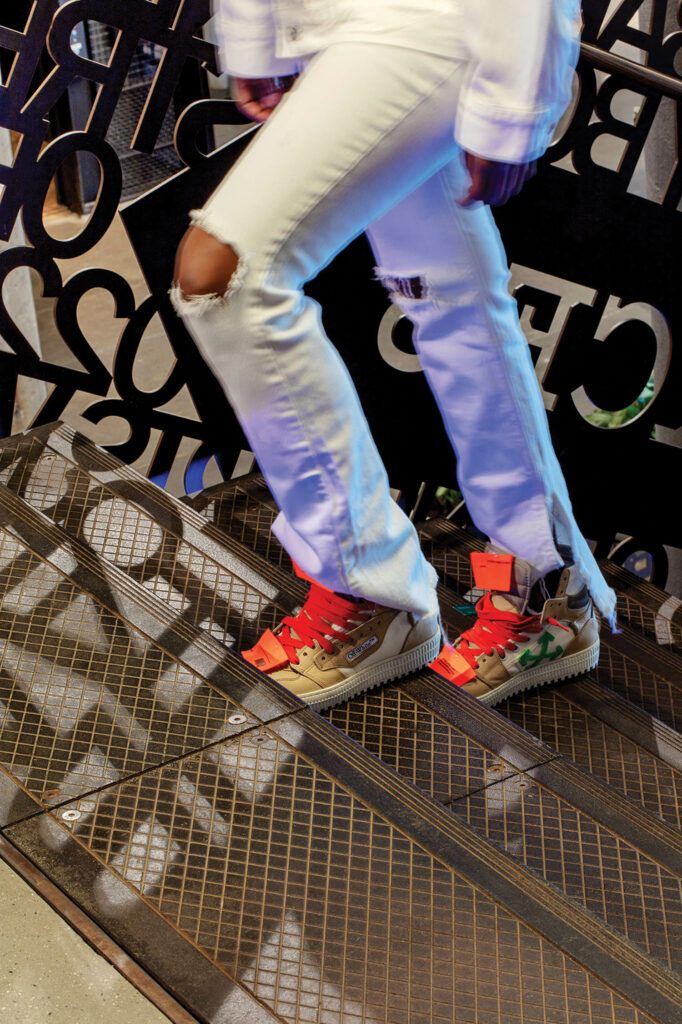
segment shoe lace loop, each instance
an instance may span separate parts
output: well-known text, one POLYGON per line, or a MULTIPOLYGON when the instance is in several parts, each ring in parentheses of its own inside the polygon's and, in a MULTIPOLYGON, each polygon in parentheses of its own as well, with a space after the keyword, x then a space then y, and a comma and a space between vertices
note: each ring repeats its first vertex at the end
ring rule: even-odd
POLYGON ((455 647, 472 668, 476 668, 476 660, 483 654, 490 656, 496 651, 503 658, 506 650, 515 651, 519 644, 530 639, 531 635, 542 632, 547 623, 566 629, 562 624, 551 618, 544 623, 540 614, 525 616, 518 613, 504 611, 494 606, 491 593, 486 593, 478 602, 476 606, 478 618, 474 626, 462 633, 455 647))
POLYGON ((349 632, 360 624, 368 614, 365 603, 358 604, 313 583, 308 596, 298 615, 285 617, 282 621, 282 629, 277 635, 278 639, 285 651, 290 663, 299 664, 298 650, 308 647, 312 648, 317 641, 326 653, 333 654, 335 649, 334 642, 351 642, 349 632))

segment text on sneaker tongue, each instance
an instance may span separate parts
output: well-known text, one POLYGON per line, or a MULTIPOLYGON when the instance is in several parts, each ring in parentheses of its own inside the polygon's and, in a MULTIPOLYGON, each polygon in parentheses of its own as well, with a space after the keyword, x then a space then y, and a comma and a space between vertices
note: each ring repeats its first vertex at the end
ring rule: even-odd
POLYGON ((351 651, 347 653, 346 657, 349 662, 355 659, 372 647, 378 643, 378 636, 373 636, 362 644, 351 651))

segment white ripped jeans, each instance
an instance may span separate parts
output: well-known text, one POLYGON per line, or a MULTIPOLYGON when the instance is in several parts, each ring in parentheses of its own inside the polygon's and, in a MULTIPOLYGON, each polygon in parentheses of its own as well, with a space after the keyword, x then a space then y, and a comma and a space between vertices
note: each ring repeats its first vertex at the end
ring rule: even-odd
POLYGON ((226 392, 282 512, 272 529, 287 551, 307 574, 334 590, 423 615, 433 610, 436 573, 422 555, 414 527, 390 497, 388 480, 346 368, 322 329, 319 307, 301 289, 352 239, 366 229, 382 276, 394 290, 392 297, 414 324, 414 343, 457 456, 459 485, 475 523, 497 545, 531 562, 540 576, 562 564, 555 544, 570 545, 579 578, 586 583, 602 612, 611 616, 615 602, 574 520, 563 477, 551 445, 546 416, 527 345, 508 288, 508 264, 490 211, 480 203, 465 209, 457 204, 468 187, 463 155, 453 139, 453 121, 466 63, 398 47, 342 42, 318 53, 193 222, 235 250, 241 262, 225 296, 183 296, 174 288, 175 305, 226 392), (403 280, 419 279, 411 298, 403 280))

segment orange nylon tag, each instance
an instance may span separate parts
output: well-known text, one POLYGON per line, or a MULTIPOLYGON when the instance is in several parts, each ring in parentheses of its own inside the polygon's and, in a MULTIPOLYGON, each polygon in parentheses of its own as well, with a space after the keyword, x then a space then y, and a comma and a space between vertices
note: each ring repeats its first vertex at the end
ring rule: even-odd
POLYGON ((269 673, 286 667, 290 663, 285 650, 278 639, 268 628, 258 642, 252 649, 241 652, 243 657, 250 663, 262 671, 269 673))
POLYGON ((514 556, 510 554, 502 554, 487 552, 472 552, 471 559, 475 584, 478 589, 485 590, 494 590, 504 592, 510 591, 512 582, 512 572, 514 556))
POLYGON ((462 686, 476 677, 475 671, 461 654, 449 645, 445 645, 438 657, 429 667, 457 686, 462 686))

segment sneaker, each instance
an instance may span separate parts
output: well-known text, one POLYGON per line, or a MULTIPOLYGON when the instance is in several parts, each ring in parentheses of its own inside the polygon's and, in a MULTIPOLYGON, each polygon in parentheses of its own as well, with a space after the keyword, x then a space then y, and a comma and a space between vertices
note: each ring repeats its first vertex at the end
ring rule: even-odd
POLYGON ((452 646, 446 645, 430 667, 459 687, 491 706, 521 691, 584 674, 596 666, 599 658, 598 624, 592 603, 586 588, 570 593, 572 578, 570 565, 559 571, 558 579, 535 579, 531 565, 512 556, 489 552, 471 555, 477 588, 488 590, 476 605, 478 617, 474 626, 464 632, 452 646))
POLYGON ((313 582, 307 598, 298 615, 286 617, 274 632, 267 630, 255 647, 241 653, 245 659, 317 709, 327 708, 367 690, 425 667, 438 653, 442 644, 440 618, 437 612, 418 620, 410 613, 346 597, 313 582))

